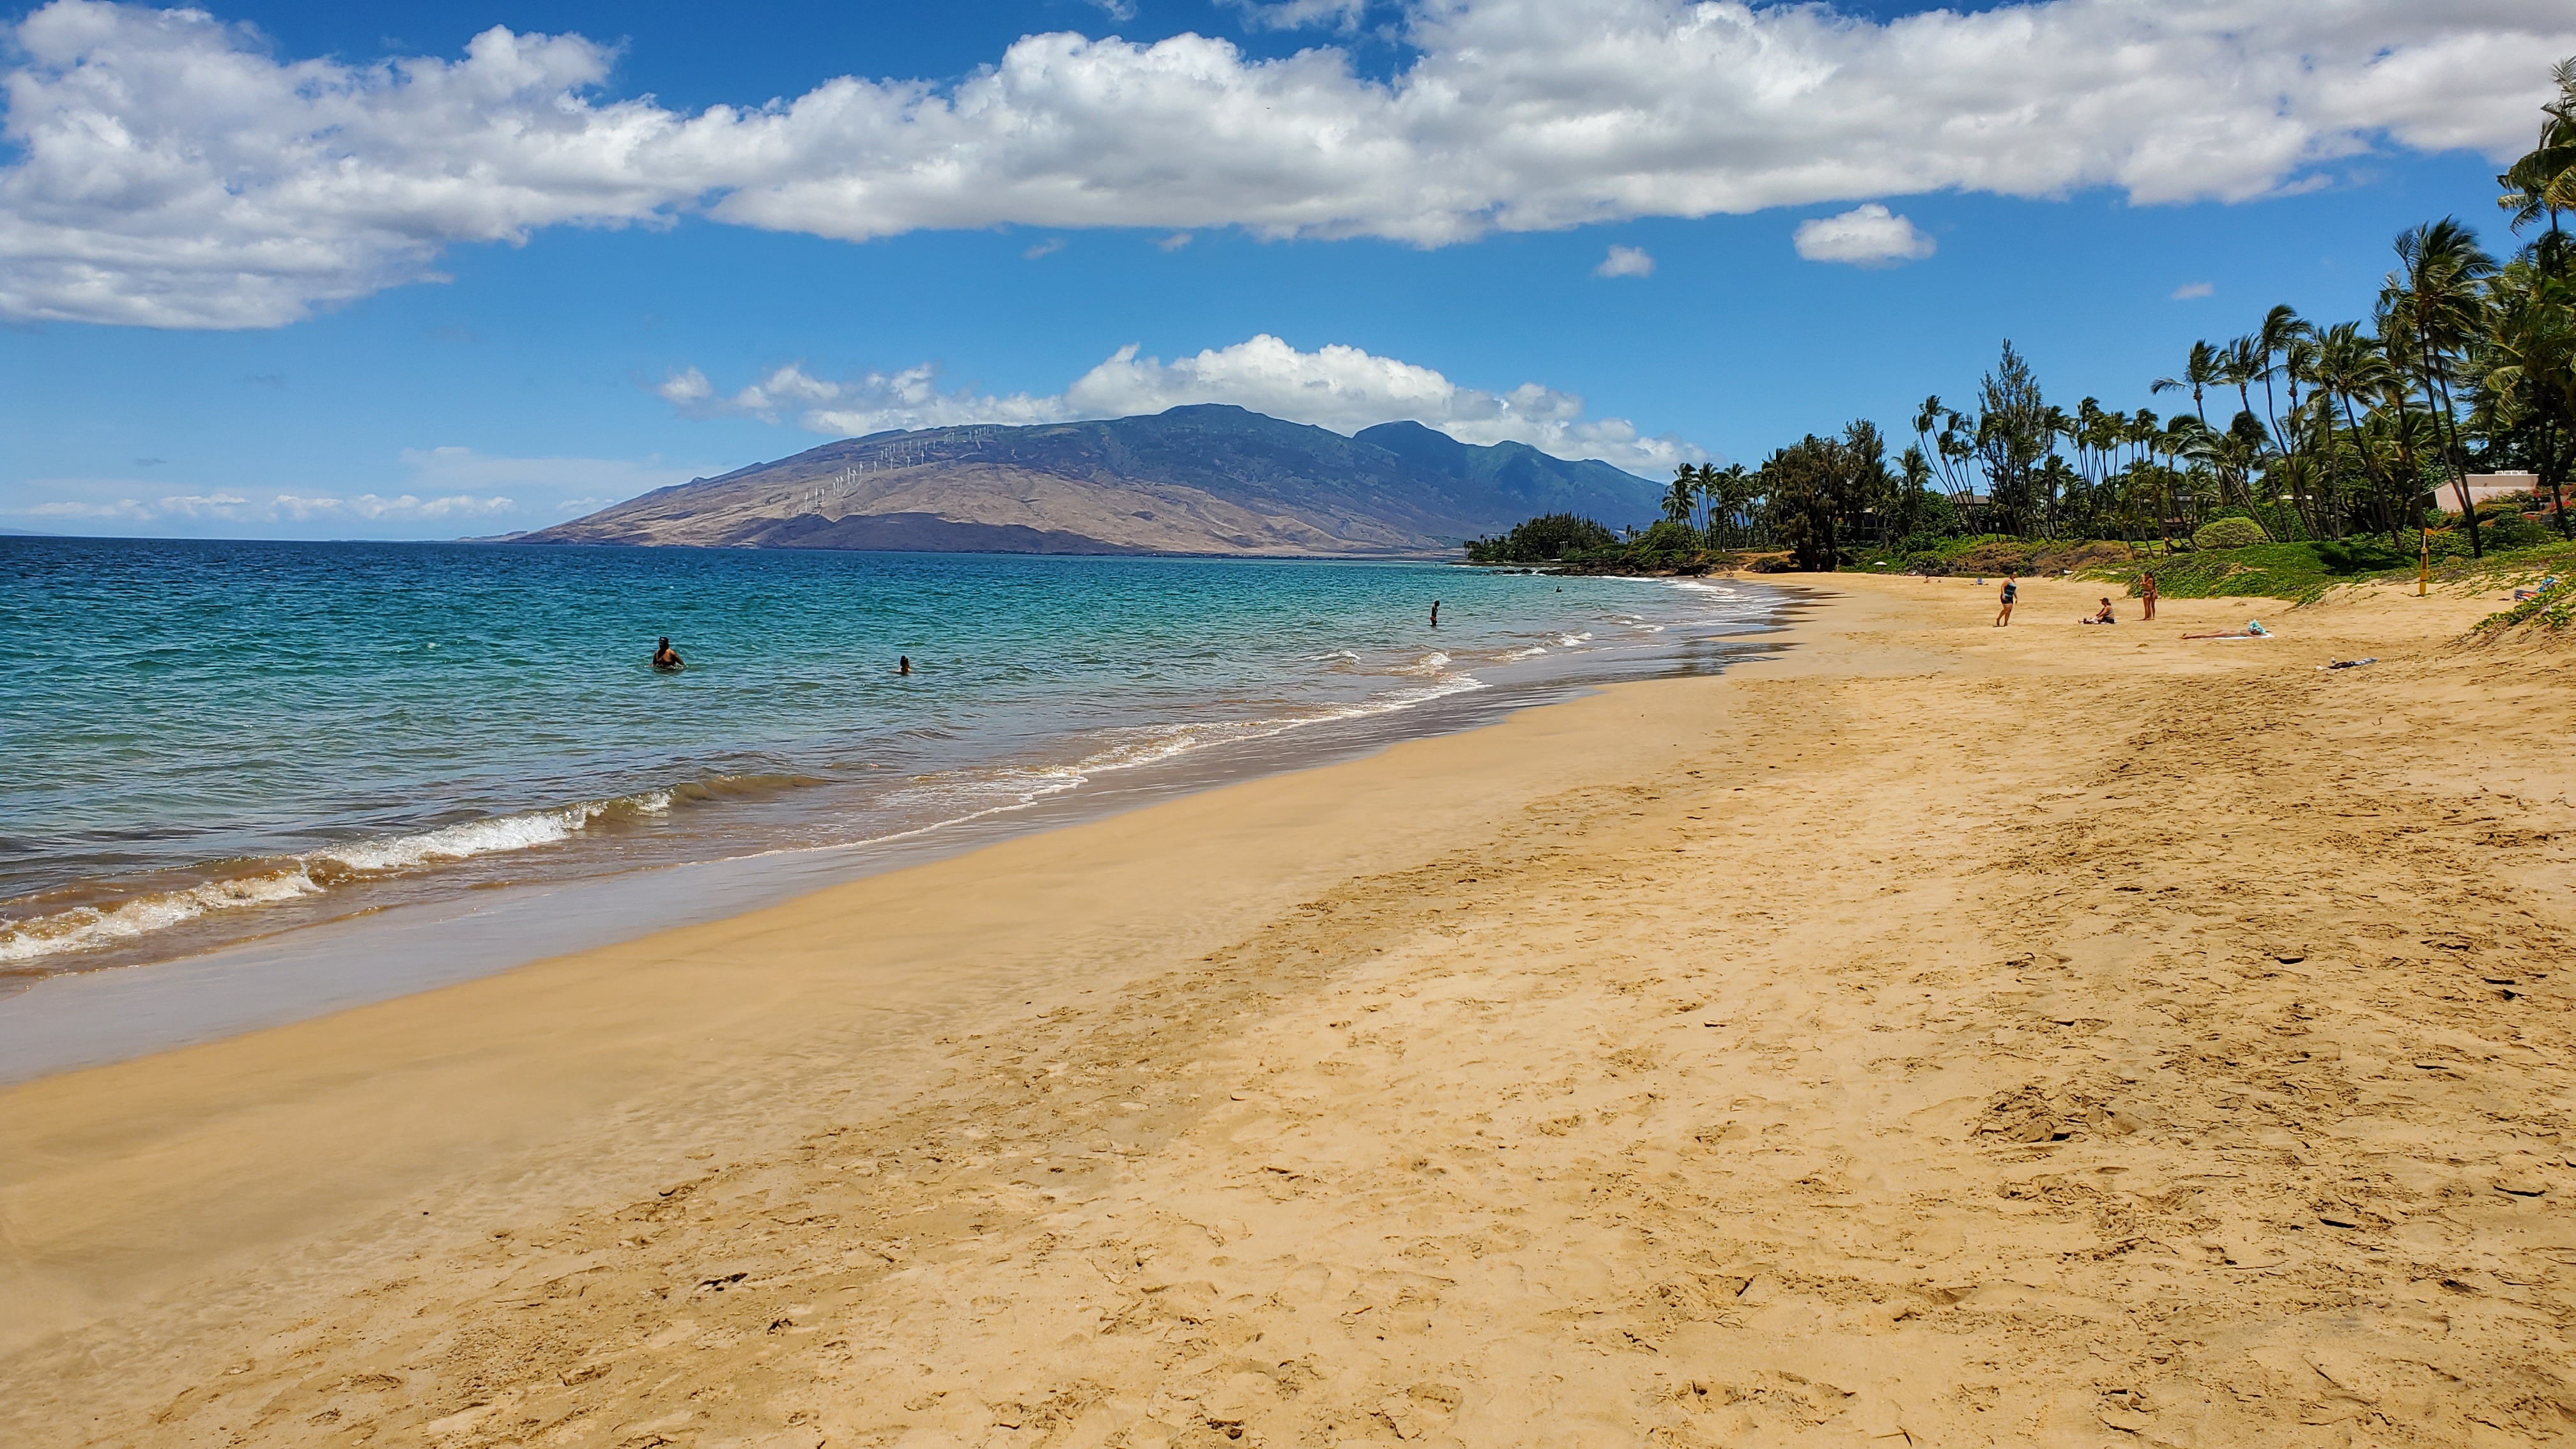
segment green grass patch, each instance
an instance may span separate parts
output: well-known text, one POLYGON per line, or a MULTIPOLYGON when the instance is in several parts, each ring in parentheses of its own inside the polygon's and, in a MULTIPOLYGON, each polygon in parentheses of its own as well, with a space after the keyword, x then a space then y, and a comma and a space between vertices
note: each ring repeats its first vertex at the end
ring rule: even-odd
POLYGON ((2363 571, 2338 572, 2321 556, 2315 545, 2306 543, 2271 543, 2224 549, 2212 549, 2141 560, 2128 566, 2103 570, 2097 575, 2130 585, 2133 590, 2151 568, 2161 595, 2174 598, 2269 597, 2300 603, 2314 602, 2335 585, 2363 576, 2363 571))
MULTIPOLYGON (((2356 538, 2315 543, 2278 543, 2141 558, 2133 566, 2098 569, 2091 575, 2127 584, 2134 594, 2139 578, 2152 567, 2162 596, 2181 598, 2261 596, 2311 604, 2339 585, 2369 582, 2404 583, 2414 580, 2420 563, 2416 549, 2390 548, 2382 538, 2356 538)), ((2492 588, 2528 585, 2554 573, 2576 577, 2576 543, 2552 539, 2531 547, 2491 551, 2482 559, 2470 556, 2464 534, 2437 532, 2431 536, 2431 579, 2438 585, 2492 588)))

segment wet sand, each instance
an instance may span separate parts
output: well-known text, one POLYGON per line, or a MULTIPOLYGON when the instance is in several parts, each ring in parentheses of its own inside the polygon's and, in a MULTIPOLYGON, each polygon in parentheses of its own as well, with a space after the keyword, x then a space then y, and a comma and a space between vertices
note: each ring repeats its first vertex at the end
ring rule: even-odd
POLYGON ((13 1444, 879 1444, 2540 1444, 2576 1434, 2576 1144, 2567 1141, 2576 857, 2564 649, 2453 644, 2493 602, 2387 594, 2298 610, 2252 601, 2167 601, 2158 624, 2076 628, 2098 586, 2032 583, 2012 630, 1990 630, 1991 588, 1834 577, 1782 655, 1709 679, 1637 684, 1331 768, 1235 786, 837 888, 782 906, 304 1023, 0 1091, 0 1440, 13 1444), (2260 613, 2275 640, 2186 645, 2180 633, 2260 613))

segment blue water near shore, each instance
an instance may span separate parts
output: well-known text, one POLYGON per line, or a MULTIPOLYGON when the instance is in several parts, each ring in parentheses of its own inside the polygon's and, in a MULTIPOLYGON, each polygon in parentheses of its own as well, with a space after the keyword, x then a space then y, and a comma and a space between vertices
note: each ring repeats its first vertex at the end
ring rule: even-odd
POLYGON ((1777 599, 1745 586, 1535 576, 1409 563, 509 547, 505 545, 128 541, 0 537, 0 897, 0 971, 20 978, 187 954, 257 934, 493 885, 928 834, 1028 808, 1127 772, 1188 765, 1213 782, 1237 759, 1268 770, 1353 724, 1458 728, 1453 701, 1484 692, 1512 696, 1658 671, 1694 642, 1758 627, 1777 599), (684 673, 656 674, 647 657, 662 634, 688 659, 684 673))

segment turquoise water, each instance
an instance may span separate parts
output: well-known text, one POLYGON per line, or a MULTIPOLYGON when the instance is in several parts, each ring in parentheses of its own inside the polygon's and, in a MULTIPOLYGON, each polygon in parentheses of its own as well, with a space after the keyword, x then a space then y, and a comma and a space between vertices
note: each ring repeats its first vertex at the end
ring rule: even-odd
POLYGON ((1215 779, 1237 755, 1269 768, 1364 721, 1455 728, 1454 701, 1654 670, 1690 641, 1756 624, 1771 602, 1753 590, 1465 570, 1437 564, 0 538, 0 759, 0 971, 29 975, 165 957, 272 930, 476 887, 929 833, 1189 759, 1215 779), (677 675, 647 665, 663 634, 689 662, 677 675))

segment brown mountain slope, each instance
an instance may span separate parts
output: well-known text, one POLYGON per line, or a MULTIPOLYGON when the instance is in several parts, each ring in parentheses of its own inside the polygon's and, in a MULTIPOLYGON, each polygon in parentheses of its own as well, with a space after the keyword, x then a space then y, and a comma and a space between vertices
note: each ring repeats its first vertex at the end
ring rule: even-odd
POLYGON ((963 427, 858 438, 646 495, 522 538, 523 542, 1079 553, 1196 553, 1333 556, 1434 553, 1542 512, 1578 511, 1617 525, 1653 517, 1659 488, 1604 463, 1563 461, 1514 442, 1477 448, 1411 423, 1382 425, 1352 438, 1226 406, 1190 406, 1150 417, 1028 427, 963 427))
POLYGON ((1184 485, 1066 477, 1009 465, 935 463, 878 471, 841 467, 790 471, 785 463, 719 491, 663 490, 580 521, 582 537, 565 541, 667 545, 873 548, 1031 552, 1237 552, 1322 555, 1419 552, 1438 546, 1431 537, 1360 518, 1322 518, 1284 506, 1250 507, 1184 485))

